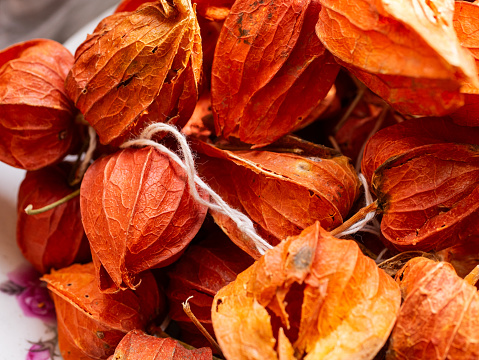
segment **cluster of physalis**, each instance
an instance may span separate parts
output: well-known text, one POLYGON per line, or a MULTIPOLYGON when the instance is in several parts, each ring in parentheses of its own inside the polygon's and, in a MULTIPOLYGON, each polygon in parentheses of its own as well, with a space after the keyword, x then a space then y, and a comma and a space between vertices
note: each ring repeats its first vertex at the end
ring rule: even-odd
POLYGON ((386 1, 312 0, 166 0, 154 1, 124 0, 113 15, 103 19, 72 56, 62 45, 47 39, 30 40, 0 51, 0 161, 28 171, 18 193, 17 242, 24 256, 42 275, 56 306, 59 348, 64 359, 237 359, 479 359, 479 298, 476 287, 479 257, 479 81, 475 64, 479 42, 479 5, 451 0, 386 1))

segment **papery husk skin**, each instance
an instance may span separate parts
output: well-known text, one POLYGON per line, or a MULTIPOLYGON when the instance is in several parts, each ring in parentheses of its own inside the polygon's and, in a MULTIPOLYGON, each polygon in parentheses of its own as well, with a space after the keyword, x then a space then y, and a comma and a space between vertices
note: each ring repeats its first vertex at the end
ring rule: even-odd
POLYGON ((0 160, 12 166, 27 170, 36 170, 59 161, 66 155, 70 149, 74 133, 74 119, 77 111, 65 92, 64 82, 69 70, 73 65, 73 57, 69 51, 60 44, 51 40, 37 39, 17 44, 0 51, 0 160))
MULTIPOLYGON (((203 94, 206 92, 210 92, 211 86, 211 75, 214 56, 216 45, 222 28, 223 22, 211 21, 207 20, 202 17, 198 17, 198 21, 200 28, 201 39, 202 43, 203 57, 203 79, 202 83, 203 87, 203 94)), ((211 96, 209 93, 210 103, 211 101, 211 96)), ((209 109, 211 112, 211 103, 209 109)))
POLYGON ((456 124, 464 126, 479 126, 479 94, 474 94, 464 93, 464 105, 456 111, 450 115, 456 124))
POLYGON ((138 274, 147 269, 168 265, 177 259, 199 229, 205 217, 207 208, 197 203, 191 195, 186 182, 186 175, 183 169, 166 155, 151 147, 140 148, 129 148, 99 159, 90 166, 84 177, 81 188, 80 202, 83 225, 89 241, 100 287, 103 291, 113 292, 123 289, 135 289, 139 283, 138 274))
POLYGON ((479 236, 479 186, 479 146, 446 143, 419 146, 389 159, 375 171, 372 180, 372 190, 377 197, 379 211, 383 214, 381 222, 381 232, 384 243, 388 246, 401 251, 408 250, 437 251, 462 242, 471 236, 479 236))
POLYGON ((211 111, 211 101, 209 93, 203 93, 196 105, 195 110, 188 122, 182 130, 182 133, 188 137, 195 137, 203 141, 208 141, 213 129, 212 125, 213 117, 211 111))
POLYGON ((436 256, 442 261, 450 263, 454 268, 457 274, 462 278, 468 275, 479 263, 479 235, 475 236, 474 235, 465 239, 460 243, 447 248, 436 253, 436 256))
POLYGON ((333 85, 328 92, 326 96, 309 114, 298 126, 293 129, 293 133, 299 131, 307 127, 313 123, 317 121, 324 120, 328 118, 340 109, 340 100, 338 95, 337 90, 335 85, 333 85))
POLYGON ((461 47, 453 28, 454 0, 430 0, 406 1, 366 0, 362 1, 338 0, 320 0, 322 6, 316 30, 317 35, 328 50, 336 57, 338 62, 347 68, 360 80, 374 92, 383 98, 396 110, 404 114, 427 116, 440 116, 448 114, 462 106, 464 102, 460 89, 463 82, 467 81, 479 86, 474 60, 469 52, 461 47))
POLYGON ((132 330, 121 341, 112 356, 107 359, 112 360, 197 360, 213 360, 212 353, 210 348, 192 349, 187 349, 176 340, 169 338, 159 338, 145 334, 141 331, 136 330, 132 330))
MULTIPOLYGON (((464 96, 460 91, 461 80, 437 80, 423 79, 419 80, 409 77, 381 75, 371 74, 350 66, 348 71, 375 93, 384 99, 395 110, 403 114, 417 116, 442 116, 450 114, 465 104, 464 96)), ((338 60, 338 63, 344 66, 345 64, 338 60)))
POLYGON ((444 143, 457 143, 479 145, 479 129, 456 125, 449 117, 444 117, 440 118, 429 118, 411 119, 386 128, 379 131, 368 140, 363 155, 361 166, 361 171, 370 184, 375 170, 387 160, 391 157, 396 156, 416 147, 429 144, 444 143))
POLYGON ((400 291, 396 283, 369 258, 363 255, 354 241, 336 239, 315 223, 298 236, 287 238, 238 276, 236 280, 219 291, 212 306, 212 318, 216 336, 226 358, 238 360, 245 359, 372 359, 385 343, 394 324, 400 305, 400 291))
POLYGON ((210 228, 206 239, 196 244, 190 246, 177 262, 169 269, 168 276, 170 280, 166 292, 169 302, 169 315, 182 330, 181 339, 190 345, 197 347, 210 345, 191 320, 184 312, 182 304, 189 298, 188 302, 195 316, 210 334, 214 335, 211 319, 211 307, 214 297, 219 290, 235 279, 238 274, 253 264, 254 260, 229 240, 225 234, 217 226, 214 230, 210 228))
POLYGON ((91 261, 89 246, 82 224, 80 212, 80 200, 78 196, 48 211, 35 215, 27 215, 24 210, 31 203, 35 209, 54 203, 76 190, 68 185, 68 177, 71 170, 70 164, 62 163, 57 165, 52 165, 36 171, 27 172, 25 178, 22 182, 19 189, 17 207, 17 218, 16 233, 17 243, 24 257, 41 273, 49 272, 52 268, 59 269, 77 262, 91 261))
MULTIPOLYGON (((454 20, 453 24, 461 46, 467 48, 473 56, 478 68, 479 62, 479 38, 478 34, 479 26, 479 3, 470 3, 463 1, 456 1, 455 5, 454 20)), ((479 88, 470 83, 466 83, 461 87, 461 91, 464 95, 464 105, 459 109, 450 115, 457 124, 465 126, 479 126, 479 88)))
POLYGON ((99 136, 101 143, 119 145, 124 141, 139 134, 144 127, 152 122, 164 122, 180 127, 184 126, 193 112, 199 92, 202 64, 202 56, 200 32, 194 10, 189 0, 179 0, 171 4, 164 0, 143 4, 135 11, 115 14, 101 22, 94 33, 78 49, 75 55, 75 63, 66 80, 66 88, 69 95, 99 136))
POLYGON ((476 288, 456 275, 454 269, 450 264, 443 262, 437 262, 422 257, 411 259, 395 277, 400 286, 404 300, 393 331, 386 359, 391 360, 437 360, 448 359, 452 360, 475 359, 479 358, 479 297, 476 288))
POLYGON ((58 322, 58 334, 60 351, 65 360, 78 360, 79 356, 85 356, 85 359, 106 359, 113 354, 116 346, 125 335, 125 334, 134 329, 144 330, 151 320, 157 315, 159 308, 164 306, 164 298, 159 292, 153 275, 149 272, 142 273, 141 283, 135 291, 127 290, 114 294, 104 294, 100 292, 96 281, 94 265, 90 263, 85 265, 73 265, 43 276, 42 280, 46 281, 48 288, 53 296, 58 322))
MULTIPOLYGON (((214 21, 220 21, 225 19, 229 12, 235 0, 193 0, 192 3, 196 6, 196 10, 197 14, 209 20, 214 21)), ((123 0, 118 6, 114 12, 135 11, 139 6, 147 2, 151 2, 148 0, 123 0)))
POLYGON ((258 147, 269 144, 296 129, 300 128, 309 115, 326 96, 332 85, 340 68, 314 34, 314 29, 320 8, 319 2, 315 0, 285 0, 280 2, 266 1, 241 0, 235 2, 224 24, 216 47, 212 70, 212 106, 215 117, 216 134, 228 138, 235 138, 258 147))
POLYGON ((144 4, 153 1, 143 0, 122 0, 118 5, 116 9, 115 8, 115 13, 127 12, 131 12, 137 10, 140 6, 144 4))
MULTIPOLYGON (((318 220, 325 229, 333 229, 341 224, 359 195, 360 182, 348 159, 331 149, 296 139, 289 144, 287 139, 273 144, 270 151, 249 150, 235 151, 222 150, 197 140, 190 142, 198 155, 197 167, 200 174, 215 191, 231 206, 241 211, 252 219, 259 234, 271 244, 275 245, 288 236, 299 234, 302 230, 318 220), (274 152, 275 147, 280 152, 274 152)), ((212 211, 215 221, 239 247, 256 259, 261 256, 251 239, 245 237, 232 221, 225 216, 212 211)))

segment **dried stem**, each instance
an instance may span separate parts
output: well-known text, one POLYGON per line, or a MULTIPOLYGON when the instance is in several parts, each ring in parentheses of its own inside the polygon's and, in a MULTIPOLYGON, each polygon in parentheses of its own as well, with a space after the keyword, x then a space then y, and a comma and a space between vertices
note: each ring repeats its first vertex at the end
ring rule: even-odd
POLYGON ((193 296, 189 296, 183 304, 182 302, 183 310, 184 312, 198 329, 206 338, 212 346, 216 351, 218 353, 222 356, 223 356, 221 349, 219 345, 198 320, 191 310, 190 308, 189 301, 193 296))
POLYGON ((331 135, 328 138, 334 149, 338 151, 339 152, 341 152, 341 150, 339 146, 335 137, 331 135))
POLYGON ((361 169, 361 165, 364 152, 366 145, 369 140, 381 127, 384 121, 389 110, 389 106, 386 105, 382 110, 377 119, 373 128, 369 134, 368 135, 361 148, 357 159, 356 160, 355 168, 358 173, 361 169))
POLYGON ((66 202, 79 195, 80 193, 80 189, 77 189, 77 190, 71 193, 59 200, 55 202, 38 209, 33 209, 33 205, 29 204, 24 210, 26 214, 31 215, 36 215, 50 210, 66 202))
POLYGON ((75 173, 75 176, 70 185, 73 186, 81 182, 82 179, 93 157, 93 155, 97 145, 96 137, 96 133, 93 127, 89 126, 88 129, 89 140, 88 141, 88 147, 85 153, 85 156, 83 160, 79 165, 75 173))
POLYGON ((377 208, 377 200, 367 206, 362 208, 355 214, 341 225, 331 231, 330 234, 334 236, 346 230, 360 220, 361 220, 369 213, 376 210, 377 208))
MULTIPOLYGON (((294 148, 271 147, 270 146, 269 148, 268 146, 267 151, 283 153, 304 154, 304 149, 294 148)), ((251 146, 239 146, 227 144, 215 144, 214 146, 219 149, 223 150, 232 151, 240 151, 251 150, 251 146)))
POLYGON ((477 265, 464 279, 466 282, 474 286, 476 286, 475 285, 479 279, 479 265, 477 265))
POLYGON ((80 112, 78 112, 75 118, 75 123, 83 125, 87 125, 88 126, 89 124, 85 119, 83 114, 80 112))
POLYGON ((69 186, 73 187, 75 184, 74 184, 76 176, 77 170, 81 163, 81 158, 82 154, 86 151, 89 145, 89 138, 88 141, 83 141, 82 145, 78 153, 76 154, 77 158, 68 177, 68 182, 69 186))
POLYGON ((340 120, 335 127, 333 131, 334 134, 336 134, 350 116, 353 111, 356 107, 363 96, 366 90, 366 86, 360 86, 356 95, 356 96, 353 100, 340 120))
POLYGON ((394 277, 399 270, 411 259, 417 257, 424 257, 436 261, 438 261, 437 257, 433 254, 428 253, 421 251, 405 251, 390 258, 378 264, 378 267, 383 270, 391 276, 394 277))

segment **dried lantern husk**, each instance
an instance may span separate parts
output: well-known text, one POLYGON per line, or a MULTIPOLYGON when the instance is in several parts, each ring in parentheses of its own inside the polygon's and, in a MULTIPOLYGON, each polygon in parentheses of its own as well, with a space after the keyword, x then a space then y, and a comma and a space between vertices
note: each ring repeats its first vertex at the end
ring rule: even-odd
POLYGON ((377 168, 390 158, 401 154, 416 147, 430 144, 447 143, 457 143, 479 145, 479 128, 473 128, 457 125, 448 117, 440 118, 427 118, 411 119, 386 128, 379 131, 368 140, 363 155, 361 166, 361 171, 370 184, 374 172, 377 168))
POLYGON ((322 6, 316 29, 317 35, 328 50, 337 58, 339 63, 347 68, 360 80, 397 110, 405 114, 428 116, 440 116, 451 112, 463 105, 463 99, 460 88, 463 81, 479 84, 474 62, 471 54, 460 45, 453 26, 454 0, 379 1, 367 0, 358 3, 347 0, 320 0, 322 6))
POLYGON ((477 149, 479 142, 479 129, 456 125, 449 117, 431 118, 411 119, 381 130, 372 137, 366 145, 361 165, 362 171, 378 198, 379 211, 383 213, 381 225, 382 239, 387 246, 400 250, 440 250, 459 243, 477 233, 477 227, 473 225, 478 211, 476 203, 478 174, 477 149))
MULTIPOLYGON (((470 3, 462 1, 455 2, 454 20, 453 24, 460 43, 464 47, 468 49, 474 58, 476 63, 476 67, 479 67, 479 37, 477 33, 478 28, 479 7, 479 3, 470 3)), ((459 109, 450 115, 457 124, 467 126, 479 126, 479 88, 470 83, 466 83, 461 87, 461 91, 464 95, 464 105, 459 109)))
MULTIPOLYGON (((216 46, 222 28, 223 22, 211 21, 199 16, 198 20, 200 28, 201 37, 203 54, 203 89, 209 92, 211 88, 211 76, 212 66, 214 58, 214 54, 216 46)), ((211 111, 211 104, 210 109, 211 111)))
POLYGON ((477 114, 479 113, 479 89, 473 89, 469 88, 465 90, 462 87, 461 89, 464 93, 464 105, 456 111, 449 116, 459 125, 468 126, 479 126, 479 118, 477 114), (467 93, 464 91, 469 91, 467 93))
POLYGON ((479 263, 479 235, 475 236, 471 236, 465 239, 461 242, 436 253, 436 256, 442 261, 452 264, 458 276, 463 278, 469 274, 479 263))
MULTIPOLYGON (((223 20, 229 12, 229 9, 234 1, 228 0, 214 0, 210 3, 207 1, 197 1, 193 0, 192 2, 196 7, 197 18, 200 29, 203 59, 203 65, 202 88, 204 90, 210 88, 211 70, 215 48, 220 32, 222 26, 222 22, 214 21, 209 20, 223 20)), ((142 4, 150 1, 144 0, 124 0, 119 5, 115 12, 134 11, 142 4)))
POLYGON ((152 122, 165 122, 180 127, 184 126, 193 112, 198 97, 202 67, 202 55, 200 31, 194 10, 189 0, 177 0, 171 4, 165 0, 143 4, 136 11, 117 13, 101 22, 94 33, 80 46, 75 55, 75 63, 66 80, 66 88, 69 95, 86 119, 95 130, 103 144, 118 144, 131 137, 138 135, 145 126, 152 122))
POLYGON ((67 49, 55 41, 42 39, 37 39, 17 44, 0 51, 0 160, 12 166, 28 170, 35 170, 59 161, 67 154, 72 143, 76 110, 66 94, 64 86, 65 79, 73 64, 73 57, 67 49))
POLYGON ((53 296, 58 322, 58 335, 60 351, 65 360, 80 360, 81 356, 87 359, 106 359, 114 352, 117 345, 124 336, 130 331, 136 329, 144 330, 152 319, 157 315, 159 308, 164 306, 164 297, 159 292, 155 279, 150 272, 142 273, 141 283, 135 291, 127 290, 114 294, 104 294, 98 289, 93 262, 85 265, 76 264, 43 276, 42 280, 46 281, 48 288, 53 296))
MULTIPOLYGON (((271 151, 263 150, 247 150, 229 151, 195 140, 190 142, 198 155, 197 167, 200 174, 207 182, 228 204, 249 216, 256 226, 258 233, 272 245, 276 245, 287 236, 299 234, 302 230, 318 220, 323 227, 329 230, 341 225, 359 194, 360 183, 356 173, 346 157, 331 149, 289 137, 271 145, 271 151)), ((233 222, 225 216, 212 211, 215 221, 236 244, 255 259, 259 258, 260 254, 251 239, 245 237, 233 222)))
POLYGON ((199 331, 184 312, 182 304, 189 298, 188 302, 194 315, 210 334, 214 334, 211 319, 211 308, 214 297, 219 290, 235 279, 238 274, 253 264, 254 260, 229 240, 227 236, 217 227, 209 229, 206 239, 196 244, 190 246, 187 250, 168 272, 169 282, 166 292, 169 302, 169 315, 181 328, 181 339, 190 345, 197 347, 204 346, 210 346, 206 339, 199 331))
POLYGON ((215 21, 223 21, 227 17, 230 12, 232 7, 235 2, 234 0, 193 0, 193 2, 197 8, 197 13, 203 17, 208 20, 215 21))
MULTIPOLYGON (((197 14, 209 20, 215 21, 219 21, 224 20, 229 13, 230 9, 234 2, 234 0, 193 0, 192 3, 196 6, 196 10, 197 14)), ((116 12, 133 11, 137 9, 142 4, 151 1, 145 0, 122 0, 115 11, 116 12)))
POLYGON ((199 360, 213 360, 212 353, 210 348, 191 349, 187 349, 176 340, 169 338, 159 338, 145 334, 141 331, 136 330, 132 330, 124 337, 109 360, 188 360, 192 359, 199 360))
POLYGON ((419 146, 386 160, 374 173, 371 187, 377 197, 379 211, 383 214, 381 222, 381 234, 386 245, 401 251, 408 250, 437 251, 462 242, 469 237, 479 235, 479 186, 479 149, 477 145, 447 143, 440 143, 419 146))
POLYGON ((77 262, 91 261, 89 246, 82 224, 80 212, 80 201, 78 196, 48 211, 34 215, 27 215, 24 210, 30 203, 36 208, 41 208, 57 201, 72 193, 75 189, 68 185, 68 177, 71 170, 71 165, 67 163, 61 163, 43 168, 39 170, 27 172, 25 177, 20 186, 18 195, 16 236, 18 245, 24 257, 41 273, 49 272, 52 268, 59 269, 77 262))
POLYGON ((399 283, 404 300, 391 336, 391 340, 386 359, 391 360, 401 359, 414 360, 424 359, 430 360, 449 359, 454 360, 479 358, 479 297, 476 288, 459 277, 450 264, 443 262, 438 262, 422 257, 418 257, 409 261, 396 276, 396 281, 399 283))
POLYGON ((321 6, 317 0, 283 0, 279 2, 260 2, 253 0, 238 0, 234 4, 222 28, 215 51, 212 70, 212 106, 215 117, 216 133, 226 138, 234 138, 257 147, 269 144, 296 129, 300 128, 309 115, 327 95, 339 71, 339 67, 313 32, 321 6))
POLYGON ((196 105, 195 110, 188 122, 182 130, 182 133, 189 137, 195 137, 200 139, 204 141, 208 141, 211 134, 214 129, 213 121, 213 117, 211 111, 211 99, 209 93, 203 93, 199 99, 196 105))
POLYGON ((120 289, 135 288, 139 284, 138 273, 154 267, 165 266, 175 261, 200 228, 206 214, 207 208, 196 201, 191 195, 186 182, 186 175, 183 169, 167 156, 152 147, 128 148, 98 159, 90 166, 85 175, 81 187, 80 202, 83 225, 89 241, 100 287, 103 291, 114 292, 120 289))
POLYGON ((212 318, 216 336, 226 359, 372 359, 385 343, 394 324, 400 305, 400 291, 396 283, 369 258, 363 255, 354 241, 335 239, 316 222, 298 236, 287 238, 238 276, 236 280, 219 291, 215 297, 212 309, 212 318))

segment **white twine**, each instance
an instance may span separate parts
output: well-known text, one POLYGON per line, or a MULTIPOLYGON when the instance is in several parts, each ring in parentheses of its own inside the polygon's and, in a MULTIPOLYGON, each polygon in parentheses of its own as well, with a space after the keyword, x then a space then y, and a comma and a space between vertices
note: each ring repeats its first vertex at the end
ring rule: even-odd
POLYGON ((166 316, 160 325, 159 327, 164 333, 171 322, 172 319, 171 318, 168 313, 166 316))
MULTIPOLYGON (((335 237, 340 238, 347 235, 354 234, 360 231, 371 233, 377 235, 379 238, 380 234, 379 227, 379 223, 375 217, 376 211, 372 209, 363 219, 358 221, 351 226, 347 229, 335 235, 335 237), (373 225, 367 225, 372 220, 374 220, 373 225)), ((371 194, 369 190, 369 186, 363 174, 360 172, 358 176, 363 186, 365 194, 365 206, 369 206, 374 201, 371 194)))
POLYGON ((185 136, 173 126, 163 123, 154 123, 145 128, 138 138, 133 140, 128 141, 122 144, 120 148, 126 148, 134 146, 152 146, 160 152, 168 156, 174 161, 186 172, 188 184, 191 196, 199 203, 206 206, 210 209, 229 217, 245 235, 252 239, 259 253, 262 255, 269 249, 273 247, 257 234, 252 221, 245 215, 239 211, 230 207, 226 202, 197 175, 193 156, 185 136), (175 153, 163 145, 151 140, 152 136, 163 131, 172 134, 181 147, 182 159, 175 153), (211 200, 206 200, 201 197, 197 190, 196 185, 208 193, 211 200))
POLYGON ((377 265, 383 261, 384 254, 385 255, 388 250, 388 248, 384 248, 379 254, 376 259, 375 261, 377 265))

